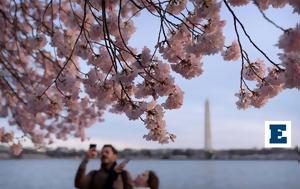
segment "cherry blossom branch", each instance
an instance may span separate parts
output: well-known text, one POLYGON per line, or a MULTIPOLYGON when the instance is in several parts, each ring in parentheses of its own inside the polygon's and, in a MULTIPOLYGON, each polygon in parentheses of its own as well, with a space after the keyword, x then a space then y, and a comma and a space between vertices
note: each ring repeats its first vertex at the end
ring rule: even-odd
POLYGON ((16 98, 21 102, 26 105, 26 103, 17 93, 9 83, 2 75, 0 78, 0 81, 2 81, 5 83, 0 82, 3 83, 1 84, 7 86, 16 98))
POLYGON ((274 62, 267 56, 265 52, 260 49, 253 41, 250 36, 247 32, 244 26, 241 22, 237 17, 234 12, 231 8, 227 2, 227 0, 223 0, 223 1, 227 8, 230 12, 232 15, 235 21, 236 20, 238 22, 242 29, 244 33, 250 42, 264 57, 271 63, 275 66, 277 67, 277 69, 281 70, 283 69, 279 67, 279 65, 274 62))
POLYGON ((57 80, 62 73, 63 71, 64 70, 71 59, 73 55, 75 49, 81 35, 84 29, 85 22, 86 18, 86 11, 87 1, 85 1, 84 6, 84 13, 82 22, 79 34, 78 35, 74 45, 69 56, 66 61, 62 68, 59 72, 54 80, 41 94, 40 96, 39 94, 39 97, 43 96, 50 87, 55 83, 56 83, 57 80))
MULTIPOLYGON (((22 0, 4 0, 0 7, 0 49, 0 66, 3 70, 0 76, 1 97, 0 104, 4 106, 4 114, 12 115, 10 124, 15 125, 27 134, 35 144, 42 144, 43 139, 57 138, 64 139, 70 136, 85 138, 84 129, 91 126, 97 121, 103 121, 103 116, 106 111, 117 113, 125 113, 130 120, 142 120, 149 132, 143 138, 164 143, 174 140, 175 136, 168 132, 164 116, 165 111, 180 108, 183 103, 183 92, 172 74, 177 73, 186 79, 191 79, 200 75, 203 71, 202 67, 203 57, 222 53, 224 60, 238 60, 241 56, 240 88, 238 108, 246 108, 250 106, 260 107, 270 98, 276 95, 285 88, 299 88, 299 71, 295 64, 298 60, 299 45, 296 40, 299 35, 299 25, 280 35, 278 47, 284 51, 279 56, 280 64, 275 64, 255 43, 229 4, 234 6, 242 2, 222 0, 232 15, 237 40, 223 50, 225 38, 223 30, 225 23, 221 16, 221 2, 217 0, 194 1, 152 0, 95 1, 57 0, 38 1, 34 3, 22 0), (155 35, 146 37, 154 37, 154 47, 145 46, 142 50, 130 44, 137 29, 135 18, 141 13, 149 14, 157 23, 155 35), (272 66, 266 71, 262 60, 251 61, 241 39, 244 34, 250 43, 272 66), (255 89, 250 88, 250 81, 257 84, 255 89), (43 131, 43 135, 36 136, 38 130, 43 131)), ((260 8, 262 17, 279 29, 284 30, 265 15, 260 8)), ((292 1, 288 3, 298 13, 298 6, 292 1)), ((274 5, 266 1, 266 7, 274 5)))
POLYGON ((261 8, 260 8, 258 3, 257 0, 253 0, 254 3, 262 15, 265 20, 266 20, 277 28, 284 32, 287 30, 277 24, 269 18, 268 18, 261 8))

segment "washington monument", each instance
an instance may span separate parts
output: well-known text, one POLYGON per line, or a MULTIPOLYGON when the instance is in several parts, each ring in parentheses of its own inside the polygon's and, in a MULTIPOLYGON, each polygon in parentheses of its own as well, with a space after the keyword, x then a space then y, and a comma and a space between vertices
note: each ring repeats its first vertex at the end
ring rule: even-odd
POLYGON ((212 142, 211 129, 210 114, 209 107, 209 103, 207 99, 206 98, 205 105, 205 133, 204 150, 205 150, 207 154, 207 158, 210 158, 212 153, 212 142))

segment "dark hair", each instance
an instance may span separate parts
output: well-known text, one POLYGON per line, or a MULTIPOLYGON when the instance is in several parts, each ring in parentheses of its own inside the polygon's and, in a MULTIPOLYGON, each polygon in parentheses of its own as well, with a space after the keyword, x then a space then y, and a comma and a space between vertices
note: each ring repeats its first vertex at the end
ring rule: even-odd
POLYGON ((159 185, 159 179, 157 175, 156 175, 154 171, 149 170, 149 172, 148 170, 149 176, 147 182, 147 183, 151 189, 158 189, 159 185))
POLYGON ((112 152, 117 155, 118 153, 117 149, 112 145, 110 144, 105 144, 104 146, 103 144, 102 151, 103 149, 109 147, 107 148, 111 148, 112 152))

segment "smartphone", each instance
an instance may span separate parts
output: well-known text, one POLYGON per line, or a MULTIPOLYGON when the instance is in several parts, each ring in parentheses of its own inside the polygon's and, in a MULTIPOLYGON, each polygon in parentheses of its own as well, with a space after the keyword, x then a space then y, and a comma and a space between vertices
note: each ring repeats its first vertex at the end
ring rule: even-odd
POLYGON ((125 159, 120 163, 126 165, 130 160, 131 159, 125 159))
POLYGON ((96 158, 97 157, 96 146, 98 145, 94 144, 90 144, 89 149, 89 150, 91 153, 91 158, 96 158))

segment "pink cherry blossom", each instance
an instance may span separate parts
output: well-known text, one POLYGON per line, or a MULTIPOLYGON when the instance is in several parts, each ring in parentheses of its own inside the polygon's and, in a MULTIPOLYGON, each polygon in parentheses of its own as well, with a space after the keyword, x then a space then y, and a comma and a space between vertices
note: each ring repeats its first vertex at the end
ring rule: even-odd
POLYGON ((251 106, 251 100, 252 94, 251 92, 244 89, 242 90, 238 93, 235 94, 235 97, 236 95, 239 99, 236 103, 237 107, 240 109, 246 109, 251 106))
POLYGON ((7 117, 8 115, 8 110, 7 106, 0 106, 0 117, 7 117))
POLYGON ((261 96, 265 96, 269 98, 271 98, 275 96, 281 91, 283 90, 283 85, 273 85, 267 82, 268 81, 264 81, 262 82, 258 85, 259 95, 261 96))
POLYGON ((23 151, 23 147, 21 143, 20 142, 16 144, 14 142, 14 144, 10 146, 10 150, 11 154, 16 155, 14 156, 19 156, 22 152, 23 151))
POLYGON ((256 0, 257 3, 260 9, 265 10, 269 8, 271 1, 272 0, 256 0))
POLYGON ((130 120, 136 120, 141 117, 144 112, 145 112, 146 108, 144 105, 130 105, 132 106, 127 106, 125 110, 124 111, 126 115, 129 119, 130 120))
POLYGON ((238 43, 236 42, 238 41, 233 41, 230 47, 226 49, 226 50, 222 52, 223 59, 227 61, 234 61, 239 59, 241 55, 240 54, 240 47, 238 43))
POLYGON ((101 26, 97 25, 94 25, 90 27, 90 36, 92 40, 98 41, 103 39, 104 38, 103 34, 103 30, 101 26))
POLYGON ((44 142, 44 135, 40 133, 34 133, 36 134, 32 134, 31 137, 32 142, 37 145, 42 145, 44 142))
POLYGON ((269 68, 268 70, 268 74, 266 78, 265 77, 266 82, 272 85, 284 85, 286 80, 285 73, 283 70, 278 70, 277 68, 273 67, 274 68, 269 68))
POLYGON ((272 7, 277 8, 281 8, 285 6, 289 3, 290 0, 273 0, 269 3, 271 3, 272 7))
POLYGON ((282 49, 286 52, 291 52, 298 51, 299 53, 300 49, 300 24, 297 24, 295 28, 288 30, 281 36, 278 43, 278 47, 282 49))
POLYGON ((300 2, 297 0, 289 0, 289 4, 294 8, 294 12, 300 14, 300 2))
POLYGON ((257 108, 259 108, 266 104, 269 98, 269 96, 265 94, 263 95, 259 93, 261 91, 255 91, 252 96, 251 99, 251 105, 257 108))
POLYGON ((2 137, 4 136, 4 128, 0 128, 0 141, 2 141, 2 137))
POLYGON ((165 103, 162 104, 162 106, 166 109, 177 109, 181 107, 183 103, 183 94, 184 94, 182 90, 177 86, 175 86, 174 89, 169 95, 165 103))
POLYGON ((264 78, 265 72, 265 65, 263 61, 259 59, 258 58, 255 62, 248 64, 244 67, 243 74, 244 78, 248 80, 258 80, 258 81, 264 78))
POLYGON ((172 13, 176 15, 181 13, 185 8, 187 3, 187 0, 178 0, 174 1, 171 1, 171 2, 167 10, 172 13))
POLYGON ((300 89, 300 56, 299 52, 290 52, 292 53, 281 54, 280 58, 285 66, 286 67, 285 78, 286 78, 285 85, 286 88, 296 88, 300 89))
POLYGON ((203 71, 202 66, 203 65, 195 60, 188 59, 186 60, 182 60, 178 63, 176 64, 172 64, 171 66, 173 70, 183 76, 184 78, 189 79, 190 79, 194 77, 199 76, 203 71))
POLYGON ((1 142, 4 143, 8 143, 12 142, 14 137, 14 133, 11 133, 8 132, 4 133, 1 139, 1 142))
POLYGON ((229 3, 233 6, 242 6, 247 4, 251 1, 249 0, 228 0, 229 3))
POLYGON ((139 65, 136 67, 141 68, 145 68, 149 66, 151 58, 150 49, 146 47, 144 47, 141 55, 141 59, 140 63, 136 64, 139 65))
MULTIPOLYGON (((248 52, 248 45, 244 45, 244 40, 240 41, 241 45, 235 41, 224 50, 225 34, 223 30, 226 24, 232 21, 223 20, 223 11, 227 8, 238 28, 237 34, 246 34, 240 29, 239 16, 231 6, 248 6, 255 2, 262 11, 272 7, 279 8, 290 5, 295 14, 300 14, 300 4, 298 0, 230 0, 226 1, 208 0, 136 1, 101 1, 95 0, 83 1, 54 0, 50 1, 17 1, 13 3, 7 0, 0 2, 1 13, 0 24, 1 63, 0 92, 0 117, 6 119, 11 131, 7 132, 1 126, 0 133, 0 141, 11 146, 11 153, 21 154, 22 145, 14 134, 15 129, 25 135, 37 146, 44 146, 51 143, 56 139, 66 140, 73 136, 85 140, 87 136, 84 130, 98 122, 102 122, 107 111, 126 115, 129 120, 141 120, 148 131, 143 138, 165 144, 174 140, 176 136, 168 132, 168 125, 164 119, 165 111, 180 108, 184 101, 183 97, 184 93, 174 75, 178 75, 186 79, 196 78, 202 74, 207 56, 223 56, 224 60, 241 60, 241 69, 240 82, 237 105, 240 110, 252 107, 260 108, 272 98, 287 88, 300 88, 300 24, 288 29, 277 27, 284 31, 278 40, 277 47, 283 51, 277 56, 268 53, 251 43, 250 45, 258 50, 259 57, 252 59, 252 54, 248 52), (136 38, 136 34, 141 31, 138 15, 150 17, 148 24, 152 30, 144 34, 143 38, 136 38), (146 47, 145 41, 151 41, 146 47)), ((253 35, 245 27, 250 37, 253 35)))
POLYGON ((212 55, 217 53, 221 51, 224 45, 224 37, 221 31, 217 31, 217 32, 210 34, 205 34, 197 38, 197 43, 195 47, 195 48, 199 48, 198 50, 204 54, 207 55, 212 55))
POLYGON ((149 130, 149 132, 146 136, 145 134, 144 137, 147 141, 148 140, 158 141, 158 142, 163 144, 168 143, 169 137, 168 133, 166 130, 166 124, 164 119, 163 121, 163 114, 164 114, 162 106, 158 105, 153 109, 154 110, 148 111, 146 121, 145 120, 146 128, 150 129, 149 130))

